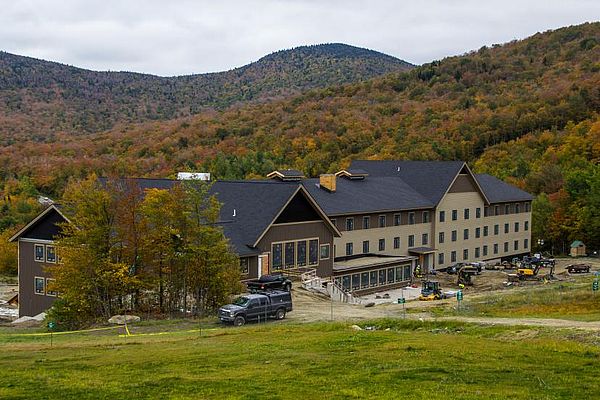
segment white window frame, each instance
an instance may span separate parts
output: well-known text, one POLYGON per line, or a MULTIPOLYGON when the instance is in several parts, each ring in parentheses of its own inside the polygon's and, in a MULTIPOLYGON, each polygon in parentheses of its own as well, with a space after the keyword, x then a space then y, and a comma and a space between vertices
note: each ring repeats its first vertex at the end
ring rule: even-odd
POLYGON ((46 291, 46 295, 52 297, 57 297, 58 293, 59 292, 53 291, 48 291, 49 281, 51 281, 55 282, 55 279, 51 278, 46 278, 45 285, 46 291), (52 293, 54 294, 51 294, 52 293))
MULTIPOLYGON (((319 244, 319 259, 322 260, 326 260, 330 259, 331 255, 331 247, 329 243, 324 243, 326 244, 319 244), (322 250, 323 248, 327 248, 327 252, 328 256, 325 258, 322 257, 322 250)), ((307 249, 307 257, 308 255, 308 248, 307 249)), ((308 246, 308 242, 307 245, 308 246)))
POLYGON ((45 277, 38 276, 34 276, 34 294, 44 296, 46 293, 46 282, 45 277), (42 281, 43 283, 43 288, 41 293, 40 294, 37 290, 37 286, 36 284, 38 279, 42 281))
POLYGON ((34 244, 33 251, 34 249, 34 261, 43 263, 44 261, 45 263, 46 252, 45 245, 43 244, 34 244), (43 254, 41 258, 42 259, 38 259, 37 254, 37 248, 41 248, 40 247, 42 248, 42 252, 43 254))

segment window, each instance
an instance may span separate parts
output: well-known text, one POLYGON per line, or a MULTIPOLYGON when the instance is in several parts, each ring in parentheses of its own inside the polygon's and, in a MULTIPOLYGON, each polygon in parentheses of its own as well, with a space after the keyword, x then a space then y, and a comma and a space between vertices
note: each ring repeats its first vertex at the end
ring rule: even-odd
POLYGON ((44 245, 35 244, 34 247, 34 253, 35 261, 42 262, 44 262, 45 258, 45 254, 44 245))
POLYGON ((493 247, 493 252, 494 254, 498 254, 498 244, 494 244, 493 247))
POLYGON ((520 241, 516 240, 514 242, 514 249, 516 252, 519 248, 519 242, 520 241))
POLYGON ((470 218, 470 209, 466 208, 465 210, 464 208, 464 219, 467 220, 470 218))
POLYGON ((495 216, 499 215, 499 206, 497 205, 495 206, 494 207, 494 214, 495 216))
POLYGON ((457 219, 457 210, 452 210, 452 221, 456 221, 457 219))
POLYGON ((508 252, 509 250, 509 244, 508 242, 504 242, 504 252, 508 252))
POLYGON ((240 272, 243 274, 248 274, 249 272, 249 262, 248 258, 240 258, 240 272))
POLYGON ((406 265, 405 267, 404 265, 404 280, 409 280, 411 276, 411 267, 410 265, 406 265))
POLYGON ((297 264, 300 268, 301 267, 306 265, 307 257, 307 244, 306 240, 302 240, 304 241, 298 241, 297 244, 297 264))
POLYGON ((428 223, 430 222, 429 217, 429 211, 423 211, 422 218, 423 218, 422 221, 424 223, 428 223))
POLYGON ((49 245, 47 245, 46 248, 46 262, 51 263, 55 263, 56 261, 56 255, 55 246, 49 245))
POLYGON ((390 284, 394 283, 395 279, 395 269, 393 268, 388 268, 387 272, 388 284, 390 284))
POLYGON ((468 249, 464 249, 463 252, 463 260, 467 260, 469 256, 468 254, 468 252, 469 254, 468 249))
POLYGON ((528 239, 524 239, 524 247, 526 250, 529 246, 528 239))
POLYGON ((352 290, 359 290, 360 288, 360 274, 352 274, 352 290))
POLYGON ((485 245, 483 247, 483 255, 484 257, 488 255, 488 247, 489 246, 485 245))
POLYGON ((505 213, 505 215, 510 214, 510 205, 508 204, 506 204, 504 209, 505 213))
POLYGON ((377 271, 371 271, 370 274, 370 287, 376 287, 378 284, 378 275, 377 271))
POLYGON ((51 296, 56 297, 57 295, 57 293, 55 289, 55 279, 49 278, 47 278, 46 281, 46 292, 47 296, 51 296))
POLYGON ((439 214, 439 222, 445 222, 445 211, 440 211, 439 214))
POLYGON ((379 218, 379 227, 382 228, 386 226, 386 216, 384 215, 380 215, 379 218))
POLYGON ((515 222, 514 225, 514 229, 515 233, 518 232, 519 232, 519 222, 515 222))
POLYGON ((451 233, 451 241, 453 242, 457 241, 457 231, 455 230, 454 229, 451 233))
POLYGON ((386 283, 386 270, 384 269, 382 269, 378 271, 379 277, 379 284, 381 285, 385 285, 386 283))
POLYGON ((439 232, 438 237, 438 241, 441 245, 442 243, 443 245, 445 237, 444 232, 439 232))
POLYGON ((408 215, 408 222, 410 225, 415 224, 415 213, 413 212, 409 212, 408 215))
POLYGON ((527 231, 529 230, 529 221, 525 221, 524 224, 524 230, 527 231))
POLYGON ((354 218, 347 218, 346 221, 346 230, 348 231, 352 231, 354 228, 354 218))
POLYGON ((281 269, 283 263, 282 254, 282 245, 283 244, 279 243, 277 244, 273 244, 272 247, 272 265, 275 270, 281 269))
POLYGON ((34 280, 34 286, 35 294, 45 295, 45 279, 42 277, 35 277, 34 280))
POLYGON ((486 206, 484 208, 484 217, 488 217, 489 215, 489 208, 490 207, 486 206))
POLYGON ((353 243, 346 243, 346 255, 349 256, 353 255, 353 243))
POLYGON ((475 236, 476 238, 480 238, 481 234, 481 228, 479 227, 478 226, 475 230, 475 236))
POLYGON ((525 208, 525 212, 530 212, 530 205, 529 203, 525 203, 525 207, 523 208, 525 208))
POLYGON ((444 264, 444 253, 439 253, 438 256, 438 264, 440 265, 444 264))
POLYGON ((401 225, 401 215, 399 214, 395 214, 394 217, 394 225, 397 226, 401 225))
POLYGON ((401 282, 402 280, 402 272, 403 268, 401 267, 396 267, 396 282, 401 282))
POLYGON ((415 243, 414 245, 415 240, 414 239, 414 235, 409 235, 408 238, 408 247, 414 247, 415 243))
POLYGON ((385 251, 385 239, 379 239, 378 247, 379 251, 385 251))
POLYGON ((520 213, 520 205, 521 204, 517 203, 515 205, 515 213, 520 213))
POLYGON ((494 226, 494 235, 498 235, 499 233, 499 226, 500 225, 496 224, 494 226))
POLYGON ((284 258, 285 262, 284 267, 287 268, 293 268, 295 265, 295 242, 286 242, 284 246, 285 252, 284 258))
POLYGON ((476 218, 481 218, 481 208, 477 207, 479 208, 476 208, 476 218))
POLYGON ((456 262, 456 251, 452 251, 451 254, 451 262, 454 262, 452 263, 456 262))
POLYGON ((348 290, 350 290, 351 284, 351 279, 350 275, 345 275, 342 277, 342 281, 343 289, 348 290))
POLYGON ((361 275, 361 289, 364 289, 369 287, 369 273, 367 272, 363 272, 361 275))
POLYGON ((330 244, 324 244, 320 246, 320 258, 321 260, 325 260, 330 258, 330 244))
POLYGON ((463 239, 466 240, 470 239, 469 238, 469 229, 464 229, 463 235, 463 239))
POLYGON ((317 239, 314 239, 309 241, 309 265, 314 265, 318 264, 318 259, 319 253, 318 255, 319 247, 319 243, 317 239))
POLYGON ((488 226, 484 226, 483 231, 483 236, 486 237, 488 236, 488 226))
POLYGON ((481 248, 477 247, 475 249, 475 258, 479 258, 480 256, 480 249, 481 248))
POLYGON ((507 233, 509 233, 509 225, 510 224, 506 223, 504 225, 504 231, 505 235, 507 233))
POLYGON ((369 229, 370 227, 370 217, 368 216, 364 216, 363 219, 363 229, 369 229))
POLYGON ((428 245, 428 235, 427 233, 423 233, 422 236, 422 244, 423 246, 428 245))
POLYGON ((369 241, 363 241, 362 244, 362 252, 365 254, 369 253, 369 249, 370 245, 369 241))
POLYGON ((393 243, 394 249, 399 249, 400 247, 400 237, 394 237, 394 245, 393 243))

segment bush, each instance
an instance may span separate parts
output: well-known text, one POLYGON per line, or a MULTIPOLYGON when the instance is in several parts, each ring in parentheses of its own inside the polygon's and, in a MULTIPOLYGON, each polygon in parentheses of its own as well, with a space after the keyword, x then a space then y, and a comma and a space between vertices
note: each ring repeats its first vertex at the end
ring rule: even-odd
POLYGON ((56 326, 54 330, 57 331, 67 331, 80 329, 90 323, 86 316, 80 312, 74 306, 63 299, 57 299, 48 311, 45 319, 45 323, 51 322, 55 322, 56 326))

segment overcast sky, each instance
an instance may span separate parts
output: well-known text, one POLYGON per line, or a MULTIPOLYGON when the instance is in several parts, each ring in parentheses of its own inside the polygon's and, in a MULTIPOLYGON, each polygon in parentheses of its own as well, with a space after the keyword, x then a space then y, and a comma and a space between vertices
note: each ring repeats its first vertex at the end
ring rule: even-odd
POLYGON ((0 0, 0 50, 69 64, 96 70, 124 70, 166 75, 176 75, 220 71, 246 64, 274 51, 307 44, 340 42, 377 50, 417 64, 465 52, 479 47, 526 37, 536 32, 589 21, 600 20, 600 0, 434 0, 430 1, 408 0, 242 0, 238 1, 216 0, 208 1, 174 0, 0 0))

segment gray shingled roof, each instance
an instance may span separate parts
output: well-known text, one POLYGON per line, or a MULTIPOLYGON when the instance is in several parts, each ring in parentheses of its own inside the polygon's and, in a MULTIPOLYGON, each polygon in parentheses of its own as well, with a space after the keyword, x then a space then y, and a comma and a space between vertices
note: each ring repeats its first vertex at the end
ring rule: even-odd
MULTIPOLYGON (((258 250, 251 247, 272 221, 281 209, 300 186, 298 182, 281 182, 269 180, 245 181, 216 181, 211 185, 210 193, 215 195, 222 204, 219 224, 223 227, 225 235, 240 256, 258 254, 258 250), (232 215, 235 208, 235 217, 232 215)), ((184 182, 188 184, 195 181, 181 181, 166 179, 129 178, 126 180, 136 183, 140 189, 144 190, 153 188, 162 189, 168 189, 177 184, 184 182)), ((100 177, 100 181, 104 186, 108 179, 100 177)))
POLYGON ((303 185, 327 215, 332 216, 343 214, 366 213, 422 208, 431 208, 435 205, 413 189, 400 179, 392 177, 369 177, 363 180, 354 180, 343 178, 337 178, 336 192, 330 192, 318 187, 319 179, 306 179, 302 181, 303 185))
POLYGON ((399 177, 409 186, 433 203, 437 205, 456 176, 460 171, 464 165, 464 161, 408 161, 386 160, 381 161, 377 160, 356 160, 351 163, 351 169, 362 169, 367 171, 370 177, 376 176, 385 177, 399 177))
POLYGON ((495 203, 517 201, 529 201, 533 200, 533 196, 526 192, 495 177, 487 174, 475 174, 475 176, 484 193, 491 203, 495 203))

